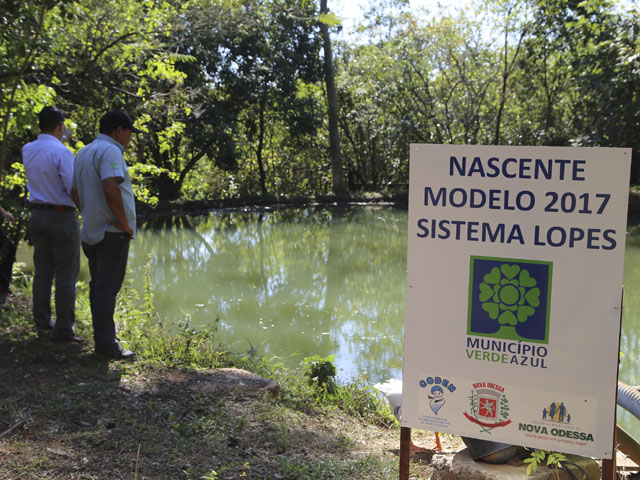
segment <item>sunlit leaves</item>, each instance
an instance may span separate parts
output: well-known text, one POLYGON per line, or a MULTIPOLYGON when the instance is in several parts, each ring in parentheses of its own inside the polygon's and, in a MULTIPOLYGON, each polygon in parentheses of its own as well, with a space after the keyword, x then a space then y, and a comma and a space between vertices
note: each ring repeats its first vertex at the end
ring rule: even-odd
POLYGON ((23 165, 19 162, 14 162, 11 166, 9 172, 4 176, 3 181, 3 187, 9 190, 16 190, 19 192, 19 196, 26 199, 27 193, 26 185, 27 181, 23 165))
POLYGON ((338 25, 341 23, 340 18, 335 15, 334 13, 330 12, 328 13, 324 13, 319 15, 318 18, 319 21, 331 27, 334 26, 338 25))

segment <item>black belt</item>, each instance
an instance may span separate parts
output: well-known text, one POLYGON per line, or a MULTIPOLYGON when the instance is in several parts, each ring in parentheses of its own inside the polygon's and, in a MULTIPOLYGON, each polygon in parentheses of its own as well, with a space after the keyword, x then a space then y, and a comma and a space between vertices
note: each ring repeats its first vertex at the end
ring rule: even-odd
POLYGON ((76 211, 76 208, 68 206, 63 205, 43 204, 38 203, 34 203, 30 205, 34 209, 42 209, 58 211, 76 211))

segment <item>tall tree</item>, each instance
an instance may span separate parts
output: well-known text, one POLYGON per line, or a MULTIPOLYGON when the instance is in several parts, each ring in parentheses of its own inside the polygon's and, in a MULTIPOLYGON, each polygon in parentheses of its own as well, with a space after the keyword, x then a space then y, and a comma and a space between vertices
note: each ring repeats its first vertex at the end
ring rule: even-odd
POLYGON ((327 5, 327 0, 320 0, 320 11, 321 15, 320 24, 323 39, 324 61, 324 73, 327 92, 328 115, 330 146, 330 158, 332 170, 333 182, 333 192, 338 195, 346 193, 343 175, 344 177, 341 155, 338 121, 338 103, 336 90, 333 57, 327 14, 329 13, 327 5))
POLYGON ((523 74, 521 98, 526 99, 532 118, 542 119, 530 127, 529 131, 540 132, 541 143, 583 146, 633 147, 632 184, 640 181, 640 141, 637 132, 640 119, 638 80, 638 61, 640 57, 639 22, 637 14, 620 12, 611 0, 530 0, 534 11, 535 35, 525 42, 527 55, 520 66, 523 74), (542 111, 536 105, 546 106, 542 111))
MULTIPOLYGON (((315 99, 299 94, 304 85, 319 81, 318 55, 319 41, 313 20, 316 6, 313 0, 258 1, 192 0, 176 20, 170 41, 178 54, 184 56, 184 61, 176 61, 176 67, 186 75, 169 96, 180 101, 186 107, 180 118, 182 129, 179 135, 173 135, 163 151, 155 152, 152 146, 146 161, 167 170, 158 186, 166 199, 176 199, 188 173, 194 170, 201 160, 207 160, 221 170, 237 176, 239 170, 257 166, 257 175, 246 175, 241 186, 241 193, 254 194, 256 185, 260 193, 267 194, 273 189, 275 181, 270 163, 289 161, 280 157, 270 143, 275 129, 279 129, 281 137, 301 137, 317 128, 315 99)), ((169 117, 166 112, 149 120, 155 124, 169 117)), ((157 86, 167 88, 165 81, 157 86)))
POLYGON ((495 123, 495 128, 493 140, 493 145, 499 145, 501 142, 501 130, 504 110, 507 102, 507 92, 511 75, 514 72, 523 41, 527 34, 526 23, 518 22, 522 15, 520 11, 520 0, 509 0, 504 4, 500 4, 503 21, 503 40, 501 84, 495 123), (517 43, 515 48, 510 48, 510 37, 512 36, 511 25, 514 22, 516 26, 517 43))

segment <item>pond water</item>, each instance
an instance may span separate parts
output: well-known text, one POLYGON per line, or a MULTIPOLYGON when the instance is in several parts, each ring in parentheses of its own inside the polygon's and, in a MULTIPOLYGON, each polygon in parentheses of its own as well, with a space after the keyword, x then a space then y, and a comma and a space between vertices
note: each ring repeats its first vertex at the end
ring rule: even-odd
MULTIPOLYGON (((366 371, 372 382, 402 375, 407 226, 407 211, 385 206, 354 206, 347 208, 316 208, 278 209, 256 212, 216 212, 202 216, 186 216, 155 219, 142 225, 130 253, 128 276, 141 293, 146 267, 149 263, 155 306, 162 318, 177 320, 189 316, 195 326, 210 325, 220 318, 218 339, 238 352, 254 348, 280 357, 283 363, 293 366, 309 355, 334 356, 341 380, 348 380, 366 371)), ((640 345, 638 337, 640 319, 640 243, 628 241, 625 263, 625 287, 620 380, 630 385, 640 385, 640 345)), ((640 421, 618 408, 619 423, 640 439, 640 421)), ((30 264, 30 251, 22 245, 18 260, 30 264)), ((86 262, 80 275, 87 277, 86 262)))
POLYGON ((253 348, 267 351, 291 365, 310 355, 335 356, 341 379, 347 379, 367 370, 374 379, 401 375, 406 254, 407 214, 388 208, 287 209, 262 212, 220 213, 202 217, 172 218, 173 225, 148 225, 135 241, 130 263, 135 276, 140 278, 150 253, 151 275, 156 307, 167 318, 182 318, 188 314, 195 325, 211 324, 218 315, 220 319, 220 339, 237 351, 253 348))

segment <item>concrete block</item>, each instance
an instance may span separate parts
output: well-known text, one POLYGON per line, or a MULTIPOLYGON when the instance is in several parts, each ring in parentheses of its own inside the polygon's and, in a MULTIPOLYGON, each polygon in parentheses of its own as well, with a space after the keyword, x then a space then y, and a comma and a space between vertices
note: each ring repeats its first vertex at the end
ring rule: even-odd
MULTIPOLYGON (((562 470, 549 469, 544 465, 540 465, 536 474, 527 477, 526 471, 527 465, 521 460, 527 457, 527 454, 517 456, 505 464, 490 464, 479 461, 474 461, 466 448, 453 455, 443 455, 435 454, 432 459, 433 474, 431 480, 561 480, 570 480, 569 475, 562 470)), ((568 461, 578 465, 588 474, 590 480, 600 480, 600 467, 597 461, 593 459, 572 455, 567 455, 568 461)), ((577 467, 569 466, 572 472, 580 480, 585 479, 584 475, 577 467)))

